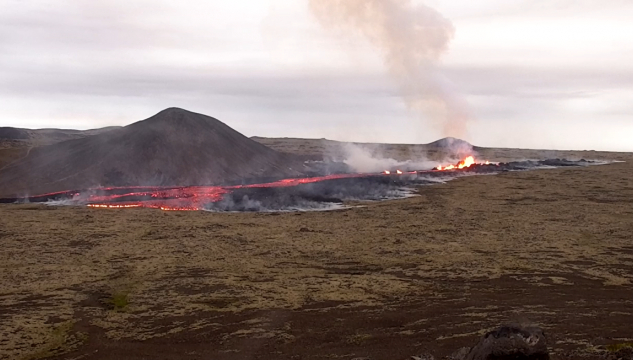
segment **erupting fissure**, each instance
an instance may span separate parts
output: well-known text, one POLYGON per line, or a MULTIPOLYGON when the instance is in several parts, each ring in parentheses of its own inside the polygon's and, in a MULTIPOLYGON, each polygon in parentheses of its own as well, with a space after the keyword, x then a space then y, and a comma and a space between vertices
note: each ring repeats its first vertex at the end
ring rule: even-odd
POLYGON ((487 161, 481 163, 477 163, 474 156, 468 156, 457 164, 453 164, 445 166, 440 165, 434 169, 440 171, 459 169, 469 168, 470 167, 477 164, 480 165, 489 165, 490 163, 491 162, 487 161))
POLYGON ((203 210, 206 204, 221 201, 225 195, 238 189, 261 188, 276 188, 289 187, 329 180, 370 176, 366 174, 337 174, 319 177, 283 179, 275 182, 256 184, 228 186, 200 186, 178 187, 118 187, 90 189, 82 193, 78 191, 54 193, 47 195, 68 194, 77 202, 86 203, 88 207, 102 209, 149 208, 167 211, 194 211, 203 210))
MULTIPOLYGON (((575 161, 563 159, 529 160, 501 163, 477 162, 474 156, 468 156, 457 164, 442 166, 429 170, 410 171, 398 169, 386 170, 381 173, 338 174, 303 178, 290 178, 272 182, 244 185, 222 186, 178 186, 165 187, 139 186, 96 188, 58 192, 23 198, 0 198, 0 203, 21 203, 26 202, 43 203, 48 202, 53 205, 82 205, 97 209, 151 208, 167 211, 194 211, 198 210, 237 211, 256 211, 254 209, 276 210, 281 209, 297 209, 298 204, 343 202, 347 199, 384 199, 407 187, 436 183, 436 178, 444 181, 448 178, 462 176, 468 174, 490 174, 502 171, 519 171, 542 168, 595 165, 601 162, 583 160, 575 161), (450 169, 453 175, 441 173, 450 169)), ((312 204, 306 208, 315 208, 312 204)))
MULTIPOLYGON (((380 174, 338 174, 318 177, 285 179, 269 183, 229 186, 201 186, 169 188, 158 187, 150 188, 137 187, 119 188, 93 189, 91 194, 83 198, 87 203, 89 207, 95 208, 112 209, 137 208, 150 208, 168 211, 192 211, 203 210, 205 205, 221 201, 225 195, 239 189, 290 187, 329 180, 386 175, 404 175, 405 171, 398 169, 393 171, 387 170, 380 174)), ((457 164, 445 166, 439 166, 433 170, 467 169, 476 164, 474 156, 469 156, 457 164)), ((81 192, 74 192, 74 198, 78 199, 82 198, 81 192)), ((408 174, 416 174, 418 171, 409 171, 408 174)), ((491 164, 487 161, 479 165, 491 164)))
MULTIPOLYGON (((440 171, 453 170, 465 169, 469 168, 474 165, 488 165, 492 164, 488 161, 477 163, 477 162, 474 156, 469 156, 456 164, 452 164, 444 166, 440 165, 432 170, 440 171)), ((401 175, 405 173, 400 169, 393 171, 389 170, 385 170, 382 174, 389 175, 394 174, 401 175)), ((412 173, 417 173, 415 172, 409 172, 412 173)))

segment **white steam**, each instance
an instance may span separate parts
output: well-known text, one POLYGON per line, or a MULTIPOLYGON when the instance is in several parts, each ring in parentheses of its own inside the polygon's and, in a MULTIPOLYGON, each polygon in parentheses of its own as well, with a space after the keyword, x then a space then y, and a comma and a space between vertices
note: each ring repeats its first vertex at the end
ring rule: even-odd
POLYGON ((450 89, 450 84, 439 72, 437 67, 440 56, 447 48, 454 34, 454 28, 451 22, 429 6, 413 4, 412 0, 308 0, 311 10, 323 26, 358 31, 383 53, 384 63, 401 88, 403 99, 409 108, 420 113, 422 117, 429 119, 433 125, 441 128, 446 136, 465 137, 468 118, 465 102, 450 89))
POLYGON ((345 143, 342 148, 344 162, 353 172, 362 173, 372 173, 398 169, 404 171, 423 170, 430 169, 438 165, 437 163, 424 159, 416 161, 415 160, 399 161, 392 158, 387 158, 374 154, 368 149, 359 145, 349 143, 345 143))
POLYGON ((443 162, 452 161, 457 161, 461 160, 467 156, 478 155, 471 144, 463 140, 449 137, 439 140, 434 143, 436 147, 443 150, 446 154, 446 156, 443 160, 443 162))

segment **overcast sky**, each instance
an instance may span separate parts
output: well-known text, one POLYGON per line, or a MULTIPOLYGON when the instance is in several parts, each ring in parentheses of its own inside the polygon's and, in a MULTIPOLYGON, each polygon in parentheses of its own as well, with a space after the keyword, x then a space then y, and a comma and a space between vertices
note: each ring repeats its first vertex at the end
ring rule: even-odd
MULTIPOLYGON (((414 143, 427 143, 445 135, 423 117, 405 107, 397 84, 389 75, 380 52, 360 34, 343 34, 323 27, 309 11, 308 0, 150 0, 0 0, 0 126, 35 128, 49 127, 82 129, 128 124, 148 117, 165 108, 175 106, 216 117, 246 135, 327 138, 339 140, 414 143)), ((633 0, 430 0, 421 2, 433 8, 453 23, 455 34, 437 69, 446 78, 454 92, 465 100, 469 117, 466 140, 482 146, 633 151, 633 0)))

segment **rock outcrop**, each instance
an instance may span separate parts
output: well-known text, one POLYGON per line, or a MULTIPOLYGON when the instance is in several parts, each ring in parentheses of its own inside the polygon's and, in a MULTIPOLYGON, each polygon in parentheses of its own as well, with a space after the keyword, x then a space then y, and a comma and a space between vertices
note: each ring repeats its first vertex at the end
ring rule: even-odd
POLYGON ((543 330, 537 327, 516 325, 508 325, 499 328, 487 333, 473 349, 465 356, 464 360, 549 360, 549 355, 547 347, 547 340, 543 330))

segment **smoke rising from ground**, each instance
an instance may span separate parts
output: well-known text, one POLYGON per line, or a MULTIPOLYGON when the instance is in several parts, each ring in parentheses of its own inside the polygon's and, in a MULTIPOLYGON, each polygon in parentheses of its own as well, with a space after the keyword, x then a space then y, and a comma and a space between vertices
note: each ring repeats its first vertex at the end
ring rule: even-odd
POLYGON ((449 137, 436 141, 434 144, 444 150, 446 157, 441 162, 452 162, 456 161, 461 160, 465 157, 471 155, 478 156, 478 154, 475 150, 471 144, 463 140, 449 137))
POLYGON ((413 145, 408 148, 406 154, 398 153, 397 149, 389 148, 397 145, 384 145, 349 143, 335 143, 329 145, 329 153, 335 153, 339 154, 338 160, 345 164, 349 171, 359 173, 373 173, 388 170, 392 171, 397 170, 407 171, 428 170, 443 165, 456 163, 471 155, 478 156, 477 152, 470 143, 456 138, 448 137, 427 145, 413 145), (436 152, 433 160, 429 159, 428 154, 429 150, 436 152))
POLYGON ((385 170, 393 170, 397 169, 407 171, 430 169, 438 165, 438 163, 426 160, 427 159, 415 160, 399 161, 395 159, 384 157, 381 153, 375 154, 365 147, 351 143, 345 143, 342 149, 344 162, 353 172, 362 173, 370 173, 381 172, 385 170))
POLYGON ((450 89, 450 84, 438 71, 437 64, 441 55, 446 49, 454 34, 454 28, 451 22, 435 10, 425 5, 418 5, 409 0, 309 0, 310 9, 323 26, 346 29, 354 29, 362 34, 375 46, 381 50, 386 66, 401 88, 403 99, 409 108, 420 113, 422 118, 428 118, 433 125, 441 128, 446 136, 465 137, 468 118, 465 102, 450 89))

